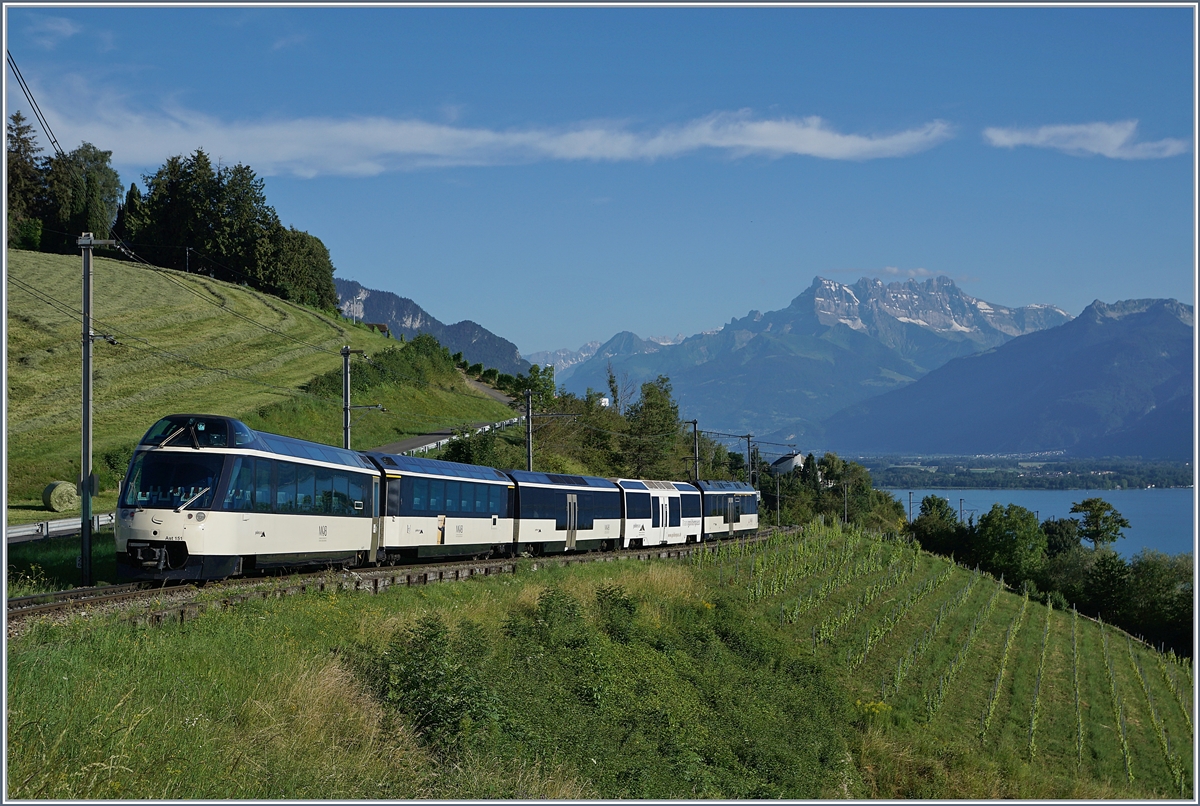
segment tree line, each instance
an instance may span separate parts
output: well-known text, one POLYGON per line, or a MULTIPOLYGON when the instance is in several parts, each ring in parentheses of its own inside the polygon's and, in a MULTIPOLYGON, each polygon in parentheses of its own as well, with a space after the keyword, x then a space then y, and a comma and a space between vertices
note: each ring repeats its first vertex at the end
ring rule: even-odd
MULTIPOLYGON (((112 153, 85 142, 69 153, 42 156, 33 128, 19 111, 7 122, 8 218, 8 247, 65 254, 79 252, 75 241, 81 232, 91 232, 100 239, 118 238, 154 266, 206 274, 225 281, 239 283, 291 301, 332 312, 338 303, 329 251, 318 237, 282 224, 275 210, 267 203, 264 182, 247 164, 215 165, 203 149, 169 158, 156 172, 142 176, 145 192, 132 182, 122 197, 123 184, 111 163, 112 153)), ((123 252, 112 256, 128 260, 123 252)))
POLYGON ((931 495, 922 499, 919 516, 911 523, 912 534, 922 547, 1005 578, 1006 584, 1062 609, 1076 608, 1082 613, 1114 624, 1156 646, 1165 645, 1179 654, 1192 655, 1193 587, 1192 554, 1171 555, 1145 548, 1128 562, 1111 548, 1130 523, 1106 501, 1097 497, 1082 498, 1070 510, 1080 518, 1049 518, 1039 524, 1036 514, 1018 505, 995 505, 977 520, 960 521, 947 499, 931 495))

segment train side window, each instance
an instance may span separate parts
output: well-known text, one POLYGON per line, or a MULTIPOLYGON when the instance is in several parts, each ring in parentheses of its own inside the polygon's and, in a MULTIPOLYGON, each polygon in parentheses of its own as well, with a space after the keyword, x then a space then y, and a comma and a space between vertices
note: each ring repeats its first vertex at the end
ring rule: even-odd
POLYGON ((685 495, 681 496, 681 516, 684 518, 694 518, 701 517, 700 498, 698 495, 685 495))
POLYGON ((460 509, 463 513, 473 513, 473 504, 476 494, 474 489, 478 486, 482 486, 472 482, 462 482, 461 488, 460 509))
POLYGON ((274 460, 259 457, 255 462, 254 502, 253 509, 257 511, 268 512, 272 510, 272 479, 274 468, 274 460))
POLYGON ((445 481, 445 492, 444 511, 449 512, 458 512, 460 482, 456 481, 445 481))
POLYGON ((582 493, 578 495, 577 526, 578 529, 592 529, 594 525, 594 519, 593 496, 591 493, 582 493))
POLYGON ((438 513, 443 511, 444 483, 442 480, 434 479, 429 479, 429 489, 428 510, 434 513, 438 513))
POLYGON ((297 465, 296 476, 297 497, 296 502, 296 511, 304 513, 310 513, 315 511, 315 470, 312 466, 304 465, 297 465))
POLYGON ((315 469, 316 482, 315 487, 314 512, 329 514, 333 512, 333 470, 326 468, 320 467, 315 469))
POLYGON ((681 505, 679 497, 672 497, 668 499, 668 526, 673 527, 677 527, 681 525, 681 505))
POLYGON ((509 488, 496 485, 489 485, 489 513, 503 518, 508 516, 507 510, 508 496, 509 488))
POLYGON ((274 512, 289 513, 295 511, 296 501, 296 465, 289 462, 277 461, 277 485, 274 512))
POLYGON ((356 474, 349 474, 348 479, 349 483, 348 498, 349 514, 357 516, 371 514, 367 503, 369 496, 366 491, 364 482, 369 483, 369 478, 356 474))
POLYGON ((480 484, 476 484, 474 487, 475 494, 474 499, 475 504, 474 509, 477 514, 486 515, 489 509, 489 498, 492 490, 497 489, 494 485, 480 484))
POLYGON ((626 517, 631 519, 636 518, 649 518, 652 516, 651 507, 651 497, 649 493, 639 493, 629 492, 625 494, 626 500, 626 517))
POLYGON ((652 528, 657 528, 661 526, 661 499, 656 496, 651 496, 651 524, 652 528))
POLYGON ((386 510, 385 514, 388 516, 397 516, 401 514, 402 508, 402 491, 407 490, 411 500, 411 479, 389 479, 387 482, 386 510))
POLYGON ((339 515, 353 515, 354 511, 349 501, 349 478, 348 474, 334 471, 333 477, 332 513, 339 515))
POLYGON ((252 509, 253 479, 253 457, 237 456, 234 460, 234 464, 231 472, 229 485, 222 508, 226 510, 247 511, 252 509))

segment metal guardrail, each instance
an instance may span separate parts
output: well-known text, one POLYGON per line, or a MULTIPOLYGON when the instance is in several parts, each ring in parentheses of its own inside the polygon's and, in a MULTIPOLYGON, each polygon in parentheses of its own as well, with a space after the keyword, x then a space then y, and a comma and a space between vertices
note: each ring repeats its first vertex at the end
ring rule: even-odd
MULTIPOLYGON (((6 543, 10 544, 35 540, 51 537, 72 535, 81 532, 81 517, 63 519, 16 526, 5 526, 5 533, 6 543)), ((94 515, 92 519, 93 530, 97 530, 101 527, 113 524, 115 520, 115 512, 94 515)))
MULTIPOLYGON (((432 450, 436 450, 441 448, 458 438, 458 435, 452 435, 438 441, 406 451, 405 454, 411 456, 415 455, 419 452, 425 454, 432 450)), ((474 430, 474 434, 479 434, 513 425, 523 421, 523 417, 518 417, 482 426, 474 430)))

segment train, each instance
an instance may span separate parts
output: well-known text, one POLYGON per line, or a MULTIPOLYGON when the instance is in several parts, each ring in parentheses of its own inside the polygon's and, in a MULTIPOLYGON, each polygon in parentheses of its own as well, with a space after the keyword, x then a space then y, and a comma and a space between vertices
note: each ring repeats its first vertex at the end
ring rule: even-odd
POLYGON ((510 557, 695 543, 753 532, 758 528, 758 494, 751 485, 735 481, 683 482, 508 470, 374 451, 355 451, 254 430, 234 417, 173 413, 153 424, 136 446, 118 495, 114 548, 121 577, 133 580, 206 581, 309 566, 359 567, 452 557, 510 557))

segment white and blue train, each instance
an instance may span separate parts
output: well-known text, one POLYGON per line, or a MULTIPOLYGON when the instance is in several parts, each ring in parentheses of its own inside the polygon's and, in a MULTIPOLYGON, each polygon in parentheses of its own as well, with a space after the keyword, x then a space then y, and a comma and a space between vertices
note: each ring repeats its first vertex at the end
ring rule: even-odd
POLYGON ((621 479, 497 469, 401 455, 352 451, 252 430, 233 417, 182 414, 167 416, 151 426, 136 448, 120 491, 116 527, 116 557, 123 577, 159 580, 209 580, 249 574, 261 569, 323 565, 360 566, 409 559, 463 556, 516 556, 682 544, 757 531, 757 491, 743 482, 702 481, 695 485, 675 481, 621 479))

